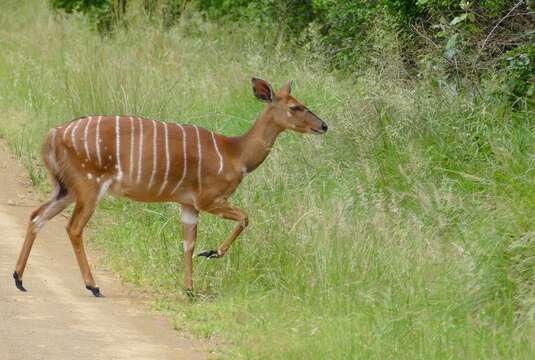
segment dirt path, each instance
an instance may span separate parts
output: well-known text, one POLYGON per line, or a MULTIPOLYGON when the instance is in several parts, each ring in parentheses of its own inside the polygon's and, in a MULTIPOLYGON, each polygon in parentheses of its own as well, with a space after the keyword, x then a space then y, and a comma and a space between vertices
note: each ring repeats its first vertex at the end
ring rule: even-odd
MULTIPOLYGON (((24 277, 24 285, 29 290, 26 294, 15 289, 11 274, 24 237, 25 227, 31 208, 11 205, 16 204, 37 204, 35 197, 30 195, 24 185, 27 181, 23 170, 7 152, 5 143, 0 141, 0 359, 6 360, 59 359, 207 359, 204 345, 186 338, 173 330, 170 323, 143 306, 142 301, 131 296, 111 274, 97 267, 93 272, 106 298, 95 298, 84 288, 71 246, 64 229, 66 221, 65 217, 59 216, 45 226, 35 242, 24 277)), ((96 255, 89 251, 90 264, 96 265, 96 255)))

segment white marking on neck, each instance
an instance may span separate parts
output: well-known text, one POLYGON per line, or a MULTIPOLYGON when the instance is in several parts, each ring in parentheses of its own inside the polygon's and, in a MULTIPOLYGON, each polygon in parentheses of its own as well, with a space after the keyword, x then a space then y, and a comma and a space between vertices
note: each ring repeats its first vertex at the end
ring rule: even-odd
POLYGON ((76 121, 76 125, 74 127, 71 132, 71 138, 73 145, 74 148, 77 154, 79 153, 78 146, 77 148, 76 136, 76 132, 79 125, 81 119, 80 119, 76 121))
POLYGON ((97 156, 99 167, 103 164, 101 164, 100 143, 101 139, 100 138, 100 124, 102 117, 103 116, 98 116, 97 120, 96 131, 95 139, 96 143, 96 148, 97 156))
POLYGON ((168 130, 167 123, 164 122, 165 143, 166 166, 165 174, 164 176, 164 180, 158 193, 158 196, 161 195, 166 186, 168 182, 168 177, 170 165, 170 161, 168 141, 168 130))
POLYGON ((180 186, 184 180, 186 176, 187 172, 187 139, 185 130, 182 125, 178 124, 176 124, 180 129, 182 133, 183 156, 183 172, 181 178, 175 187, 170 194, 174 194, 175 192, 180 186))
POLYGON ((142 166, 143 148, 143 127, 144 121, 140 118, 138 118, 139 128, 140 126, 139 133, 139 148, 138 159, 138 163, 137 184, 139 184, 141 177, 142 166))
POLYGON ((181 219, 182 223, 186 224, 190 224, 190 225, 199 223, 198 222, 198 216, 197 212, 190 210, 192 209, 186 208, 182 208, 181 217, 181 219))
POLYGON ((107 180, 103 182, 99 190, 98 199, 99 200, 106 194, 109 188, 113 181, 113 179, 107 179, 107 180))
POLYGON ((63 140, 66 140, 66 137, 70 129, 74 124, 74 122, 71 122, 66 128, 63 133, 63 140))
POLYGON ((84 145, 86 157, 87 159, 91 160, 91 157, 89 152, 88 141, 88 129, 90 124, 92 120, 92 117, 89 117, 86 123, 86 125, 84 131, 84 145))
POLYGON ((129 171, 129 179, 132 180, 133 173, 134 153, 134 143, 135 139, 134 128, 134 121, 133 117, 130 117, 131 132, 130 147, 130 152, 129 171))
POLYGON ((157 130, 156 121, 152 120, 153 126, 153 167, 152 172, 148 186, 148 190, 149 189, 151 188, 153 184, 157 166, 157 130))
POLYGON ((118 171, 116 179, 119 181, 122 179, 123 175, 121 164, 120 151, 120 140, 121 136, 120 131, 120 127, 119 123, 120 117, 116 115, 115 120, 116 140, 116 155, 117 167, 118 171))
POLYGON ((212 139, 213 141, 214 147, 219 158, 220 164, 217 174, 219 174, 222 172, 224 165, 224 161, 221 152, 220 152, 216 141, 215 136, 213 132, 211 132, 212 139))
POLYGON ((197 175, 198 181, 199 193, 202 189, 201 173, 202 161, 202 152, 200 140, 200 136, 198 128, 196 125, 193 125, 195 129, 196 133, 197 146, 198 154, 198 164, 197 175))
POLYGON ((248 174, 247 167, 244 165, 242 165, 241 168, 242 176, 244 176, 248 174))

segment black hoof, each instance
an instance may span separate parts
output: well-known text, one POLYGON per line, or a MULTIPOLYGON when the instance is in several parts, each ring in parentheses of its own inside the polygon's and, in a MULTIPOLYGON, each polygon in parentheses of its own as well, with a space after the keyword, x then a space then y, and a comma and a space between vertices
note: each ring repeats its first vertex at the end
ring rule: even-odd
POLYGON ((217 251, 218 250, 209 250, 202 252, 197 255, 198 257, 203 256, 209 258, 219 258, 220 256, 217 251))
POLYGON ((91 291, 94 296, 97 297, 104 297, 104 296, 100 291, 98 287, 95 287, 87 285, 86 288, 87 290, 91 291))
POLYGON ((22 281, 19 276, 15 271, 13 274, 13 279, 14 277, 16 287, 21 291, 25 292, 27 291, 23 286, 23 285, 22 281))

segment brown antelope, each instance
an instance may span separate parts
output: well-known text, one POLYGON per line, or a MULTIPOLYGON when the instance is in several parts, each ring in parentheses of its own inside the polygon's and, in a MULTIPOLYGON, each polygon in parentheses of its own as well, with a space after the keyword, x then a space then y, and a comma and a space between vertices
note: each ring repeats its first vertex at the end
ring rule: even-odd
POLYGON ((324 134, 327 130, 327 125, 291 95, 291 81, 274 94, 270 84, 260 79, 252 78, 253 94, 267 105, 250 130, 242 136, 227 137, 193 125, 182 125, 129 116, 98 116, 82 117, 51 130, 44 142, 42 154, 45 165, 55 189, 50 199, 31 213, 24 243, 13 274, 17 288, 26 291, 22 284, 22 277, 30 251, 37 234, 44 224, 74 202, 75 207, 66 229, 69 236, 87 289, 97 297, 102 296, 90 271, 82 240, 82 232, 92 215, 99 200, 108 193, 144 202, 175 202, 181 204, 181 216, 185 257, 184 288, 190 292, 192 288, 192 259, 197 233, 198 212, 203 211, 239 222, 228 237, 217 249, 202 252, 197 255, 212 258, 222 257, 248 224, 248 214, 226 202, 246 174, 256 169, 266 158, 279 134, 287 129, 303 133, 324 134))

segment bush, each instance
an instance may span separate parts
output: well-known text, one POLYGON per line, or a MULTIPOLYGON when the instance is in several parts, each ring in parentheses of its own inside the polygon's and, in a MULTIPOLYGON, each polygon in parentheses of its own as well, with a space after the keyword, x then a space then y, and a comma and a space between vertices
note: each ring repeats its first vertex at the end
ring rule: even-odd
MULTIPOLYGON (((50 6, 55 11, 64 11, 69 14, 76 12, 80 12, 87 16, 90 22, 91 26, 101 34, 107 34, 112 31, 115 23, 119 17, 119 12, 115 10, 111 0, 50 0, 50 6)), ((120 3, 126 5, 126 0, 124 0, 120 3)))
POLYGON ((535 45, 534 43, 521 46, 507 52, 504 57, 503 63, 504 67, 503 69, 505 81, 502 90, 513 105, 515 109, 528 107, 533 108, 535 104, 535 45))

